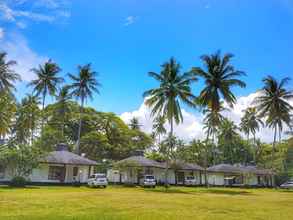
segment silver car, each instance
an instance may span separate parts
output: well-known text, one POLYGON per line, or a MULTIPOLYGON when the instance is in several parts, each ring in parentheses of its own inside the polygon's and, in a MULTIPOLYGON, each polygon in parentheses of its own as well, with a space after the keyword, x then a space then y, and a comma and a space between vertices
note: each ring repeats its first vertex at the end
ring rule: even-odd
POLYGON ((107 178, 105 174, 98 173, 96 174, 91 175, 87 182, 88 184, 88 186, 93 187, 102 187, 106 188, 108 184, 107 178))
POLYGON ((280 188, 287 189, 293 189, 293 181, 288 181, 280 185, 280 188))
POLYGON ((143 178, 142 182, 142 186, 145 187, 150 187, 155 188, 156 184, 156 180, 154 176, 152 175, 145 175, 143 178))

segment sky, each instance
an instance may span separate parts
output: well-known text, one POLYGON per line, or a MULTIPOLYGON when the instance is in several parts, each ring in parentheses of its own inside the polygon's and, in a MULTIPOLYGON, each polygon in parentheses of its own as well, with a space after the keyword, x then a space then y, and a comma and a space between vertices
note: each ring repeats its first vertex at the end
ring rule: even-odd
MULTIPOLYGON (((200 56, 204 54, 211 54, 218 50, 224 53, 229 52, 235 55, 232 63, 237 69, 245 71, 247 76, 242 78, 247 84, 246 89, 232 88, 239 100, 234 107, 226 116, 237 123, 243 114, 243 110, 249 106, 256 95, 256 91, 262 87, 262 78, 269 74, 278 79, 292 75, 293 71, 292 63, 293 59, 292 41, 293 37, 293 0, 139 0, 28 0, 0 0, 0 51, 7 51, 9 59, 17 60, 18 65, 13 68, 22 76, 23 81, 17 84, 17 96, 19 100, 27 93, 31 91, 25 85, 36 76, 29 70, 50 59, 58 63, 62 69, 61 75, 66 78, 67 73, 77 73, 77 65, 92 64, 94 70, 100 74, 98 78, 102 85, 100 89, 100 95, 95 95, 94 99, 88 101, 87 105, 91 106, 100 111, 107 111, 114 112, 127 122, 134 116, 139 118, 143 130, 150 132, 152 123, 149 109, 144 105, 143 92, 159 85, 146 74, 150 71, 159 72, 161 64, 173 56, 182 64, 182 72, 187 71, 194 66, 201 66, 200 56)), ((183 105, 184 122, 175 129, 177 135, 186 140, 203 137, 202 121, 203 115, 196 110, 183 105)), ((272 140, 272 131, 263 128, 257 136, 268 142, 272 140)), ((198 94, 203 87, 203 83, 199 81, 193 85, 194 94, 198 94)), ((48 98, 48 103, 54 101, 48 98)), ((292 88, 292 82, 288 86, 292 88)))

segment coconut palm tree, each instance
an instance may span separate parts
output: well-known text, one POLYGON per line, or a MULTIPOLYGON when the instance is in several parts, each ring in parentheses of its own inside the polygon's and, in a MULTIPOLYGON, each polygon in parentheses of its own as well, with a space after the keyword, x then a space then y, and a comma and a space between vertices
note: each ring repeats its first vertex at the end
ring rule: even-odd
POLYGON ((39 97, 28 94, 22 100, 18 107, 16 115, 16 118, 14 130, 16 138, 19 143, 33 143, 34 137, 35 132, 39 124, 40 115, 40 111, 39 106, 40 102, 39 97))
POLYGON ((240 128, 247 136, 248 141, 249 139, 250 132, 253 136, 253 141, 255 144, 255 134, 258 130, 259 131, 261 124, 262 126, 264 125, 260 117, 258 117, 256 108, 254 107, 250 107, 246 109, 244 115, 241 119, 240 126, 240 128))
POLYGON ((271 165, 273 169, 273 162, 275 158, 274 156, 277 134, 281 135, 283 129, 283 125, 287 125, 291 129, 291 113, 293 108, 289 101, 293 99, 293 91, 285 89, 286 84, 289 82, 290 78, 285 78, 279 81, 277 81, 273 76, 268 76, 263 79, 264 86, 260 91, 259 96, 255 98, 254 102, 260 117, 265 119, 266 125, 274 130, 273 142, 272 147, 272 163, 271 165))
POLYGON ((62 137, 64 137, 65 123, 66 114, 69 110, 69 102, 71 98, 72 98, 70 92, 69 94, 69 90, 68 86, 64 86, 59 90, 59 94, 56 97, 57 102, 56 105, 56 113, 58 114, 58 118, 62 119, 61 120, 61 125, 62 137))
POLYGON ((133 130, 139 130, 141 125, 140 126, 138 118, 134 117, 130 120, 130 122, 129 127, 133 130))
POLYGON ((99 94, 99 90, 98 89, 101 85, 96 78, 97 76, 97 72, 93 71, 91 65, 92 64, 87 64, 83 66, 78 66, 78 72, 76 76, 72 74, 69 74, 69 78, 74 82, 72 84, 68 86, 69 90, 71 91, 70 94, 77 99, 79 99, 81 104, 80 113, 80 117, 79 124, 77 141, 76 148, 76 152, 79 153, 79 149, 81 133, 82 125, 82 117, 84 104, 87 100, 88 98, 93 99, 93 93, 95 93, 99 94))
MULTIPOLYGON (((208 108, 210 113, 216 118, 220 118, 218 115, 221 109, 221 98, 231 107, 235 104, 236 100, 235 96, 231 90, 232 87, 239 86, 243 88, 247 85, 241 80, 237 78, 246 75, 243 71, 236 70, 230 62, 234 55, 230 54, 225 54, 222 58, 220 51, 219 51, 214 54, 201 56, 201 59, 204 65, 204 68, 198 67, 193 67, 191 71, 197 76, 204 79, 205 86, 201 92, 197 100, 199 104, 205 108, 208 108)), ((208 141, 210 133, 206 133, 208 134, 207 139, 208 141)))
POLYGON ((183 118, 180 103, 181 102, 193 107, 195 106, 194 101, 195 97, 192 93, 191 88, 191 82, 196 81, 196 77, 191 73, 185 73, 181 74, 180 71, 181 66, 173 57, 170 60, 162 65, 162 69, 160 73, 149 72, 149 76, 155 79, 160 83, 159 87, 146 91, 143 95, 146 99, 146 105, 152 109, 151 115, 156 117, 160 115, 164 116, 168 121, 170 125, 169 148, 166 152, 166 159, 165 182, 165 186, 168 187, 168 171, 170 152, 173 148, 174 144, 172 140, 173 140, 173 136, 174 122, 178 124, 183 121, 183 118))
POLYGON ((247 85, 244 82, 237 78, 246 75, 243 71, 236 70, 230 62, 234 55, 230 54, 226 54, 222 57, 219 51, 214 54, 210 55, 204 55, 200 57, 204 65, 204 69, 199 67, 193 67, 191 71, 196 75, 204 79, 205 83, 205 87, 201 92, 198 100, 201 105, 210 108, 214 112, 219 112, 221 107, 221 97, 231 108, 235 104, 236 100, 235 96, 231 90, 232 87, 237 86, 243 88, 247 85))
POLYGON ((9 91, 5 90, 0 92, 0 136, 0 141, 3 137, 3 139, 9 134, 12 127, 12 123, 16 110, 16 105, 14 97, 13 97, 9 91))
POLYGON ((164 128, 165 121, 166 123, 166 118, 164 116, 160 115, 158 116, 153 120, 153 124, 152 128, 154 132, 155 136, 158 136, 158 144, 160 144, 160 139, 161 135, 163 135, 167 133, 167 131, 165 127, 164 128))
POLYGON ((16 65, 16 61, 10 60, 12 61, 6 61, 6 56, 8 55, 4 52, 0 52, 0 93, 4 92, 2 91, 7 91, 12 94, 12 90, 16 90, 15 89, 14 83, 17 81, 20 81, 21 79, 20 75, 15 72, 12 68, 12 66, 16 65))
POLYGON ((48 60, 43 66, 39 64, 39 68, 33 68, 31 71, 36 74, 37 78, 29 83, 28 86, 33 87, 33 94, 34 92, 36 96, 42 96, 42 109, 43 113, 42 122, 42 130, 43 128, 44 118, 44 114, 45 100, 47 95, 54 96, 56 95, 58 84, 59 84, 63 82, 63 78, 62 77, 58 77, 57 75, 61 70, 59 66, 51 60, 48 60))

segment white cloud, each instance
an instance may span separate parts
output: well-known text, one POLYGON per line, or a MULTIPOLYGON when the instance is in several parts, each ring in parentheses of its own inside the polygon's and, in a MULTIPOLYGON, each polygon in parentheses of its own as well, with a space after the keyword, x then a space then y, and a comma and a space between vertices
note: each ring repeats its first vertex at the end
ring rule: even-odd
POLYGON ((133 24, 135 21, 136 23, 137 17, 133 16, 128 16, 126 19, 125 17, 124 26, 128 26, 133 24))
POLYGON ((11 23, 15 23, 17 27, 25 28, 27 24, 23 21, 29 22, 27 21, 42 22, 48 22, 50 23, 59 21, 60 23, 60 19, 68 19, 71 15, 68 9, 69 4, 64 0, 37 0, 29 2, 26 0, 15 0, 11 1, 5 0, 0 3, 0 20, 11 23), (23 10, 23 7, 19 7, 27 4, 25 3, 30 3, 29 9, 23 10), (47 9, 45 13, 43 9, 47 9))
POLYGON ((4 29, 0 27, 0 40, 4 38, 4 29))
MULTIPOLYGON (((182 124, 175 126, 174 130, 176 135, 184 140, 189 141, 194 138, 199 139, 203 139, 205 136, 203 129, 203 115, 195 112, 194 113, 186 111, 185 109, 182 109, 183 117, 184 119, 182 124)), ((150 110, 144 103, 138 108, 140 109, 130 112, 121 113, 120 117, 127 123, 129 123, 130 119, 134 117, 138 118, 140 123, 142 126, 142 130, 150 134, 152 130, 152 119, 150 115, 150 110)), ((237 102, 234 107, 234 108, 224 113, 225 117, 233 121, 238 125, 244 113, 243 111, 248 107, 251 106, 254 99, 258 94, 256 92, 245 96, 238 97, 237 102)), ((255 135, 263 141, 268 142, 272 142, 272 137, 273 131, 268 128, 263 128, 255 135)), ((293 105, 293 101, 289 102, 293 105)), ((285 132, 288 128, 284 128, 285 132)))
POLYGON ((15 60, 18 64, 13 67, 16 72, 21 75, 22 79, 25 81, 29 81, 33 79, 34 77, 33 73, 30 70, 35 67, 36 67, 40 64, 45 62, 48 58, 39 55, 30 48, 26 40, 20 35, 14 34, 7 40, 0 44, 0 51, 4 51, 7 52, 8 59, 11 60, 15 60))

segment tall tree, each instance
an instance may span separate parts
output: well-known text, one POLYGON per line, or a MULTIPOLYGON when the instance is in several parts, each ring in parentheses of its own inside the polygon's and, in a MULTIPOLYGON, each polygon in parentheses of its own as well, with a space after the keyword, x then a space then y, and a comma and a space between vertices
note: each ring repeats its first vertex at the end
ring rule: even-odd
MULTIPOLYGON (((230 62, 234 55, 227 53, 222 58, 220 51, 219 51, 214 54, 200 56, 205 68, 197 67, 193 67, 191 71, 196 75, 204 79, 205 86, 201 92, 198 98, 198 103, 204 107, 210 109, 209 112, 211 112, 214 116, 219 114, 221 109, 221 97, 231 108, 235 104, 236 100, 235 96, 231 90, 232 87, 237 86, 243 88, 247 85, 243 81, 238 78, 246 74, 242 71, 236 70, 230 62)), ((209 139, 209 133, 207 139, 209 139)), ((207 179, 206 182, 207 185, 207 179)))
POLYGON ((84 104, 85 102, 88 98, 93 99, 93 94, 94 92, 98 94, 99 94, 99 90, 98 89, 101 85, 96 78, 97 76, 97 72, 93 71, 91 65, 92 64, 87 64, 83 66, 78 66, 78 71, 77 76, 73 75, 74 74, 69 74, 69 78, 74 82, 72 84, 68 86, 69 90, 71 91, 71 95, 77 99, 79 99, 81 103, 80 112, 80 116, 78 134, 76 148, 76 152, 79 153, 79 149, 80 141, 82 126, 82 117, 84 104))
POLYGON ((12 97, 11 93, 7 91, 4 91, 0 92, 0 136, 0 140, 5 138, 10 132, 12 127, 12 124, 16 110, 16 105, 14 97, 12 97))
POLYGON ((139 123, 139 122, 138 118, 134 117, 130 120, 129 127, 133 130, 140 130, 140 126, 141 126, 139 123))
POLYGON ((160 115, 158 116, 153 120, 153 124, 152 128, 154 132, 155 136, 158 136, 158 144, 160 144, 161 139, 161 135, 163 135, 167 133, 167 131, 165 127, 164 128, 165 121, 166 123, 166 118, 164 116, 160 115))
POLYGON ((0 52, 0 93, 3 93, 3 91, 7 91, 12 94, 12 90, 16 90, 15 89, 14 83, 17 81, 20 81, 21 79, 20 75, 15 72, 12 68, 16 63, 17 62, 12 60, 10 61, 6 61, 6 56, 8 55, 4 52, 0 52))
POLYGON ((249 135, 252 134, 253 136, 253 141, 255 144, 255 135, 257 131, 259 131, 261 125, 263 125, 263 123, 260 117, 258 117, 256 108, 254 107, 250 107, 246 109, 244 115, 241 119, 240 125, 240 129, 247 135, 247 139, 249 139, 249 135))
POLYGON ((59 94, 56 97, 57 103, 56 108, 56 112, 58 116, 58 117, 61 121, 61 125, 62 137, 64 137, 65 123, 66 119, 66 115, 69 111, 69 102, 71 98, 71 94, 70 94, 68 86, 64 86, 59 90, 59 94))
POLYGON ((269 128, 273 128, 274 134, 272 149, 272 163, 271 165, 273 169, 273 163, 275 159, 275 149, 277 134, 281 134, 283 129, 283 125, 286 125, 291 128, 291 124, 290 119, 293 108, 288 101, 293 99, 293 91, 285 89, 286 84, 289 82, 290 78, 285 78, 278 82, 273 76, 268 76, 263 79, 264 86, 260 91, 259 95, 254 101, 260 117, 265 119, 265 123, 269 128))
POLYGON ((57 89, 58 84, 62 83, 63 82, 63 78, 62 77, 58 77, 57 75, 61 70, 59 66, 51 60, 48 60, 43 66, 39 64, 39 68, 33 68, 31 72, 35 73, 37 78, 29 83, 28 86, 29 86, 33 87, 33 91, 36 95, 37 96, 42 96, 42 108, 43 112, 42 123, 42 128, 43 130, 44 118, 44 114, 45 100, 47 95, 55 96, 57 89))
POLYGON ((40 104, 39 98, 37 96, 27 95, 27 96, 23 98, 17 109, 16 118, 14 131, 16 139, 19 143, 33 143, 36 130, 37 130, 39 124, 40 114, 39 104, 40 104))
POLYGON ((166 152, 166 159, 165 182, 165 186, 168 187, 168 170, 170 153, 173 148, 173 136, 174 122, 178 124, 183 121, 183 118, 179 101, 193 107, 195 106, 194 101, 196 97, 192 94, 191 87, 191 83, 197 80, 193 74, 189 73, 185 73, 181 74, 180 71, 181 66, 173 57, 170 60, 162 65, 162 69, 160 73, 149 72, 149 76, 155 79, 160 83, 159 87, 146 91, 143 95, 146 99, 146 105, 153 109, 151 113, 154 116, 163 115, 168 121, 170 125, 169 146, 168 150, 166 152))

